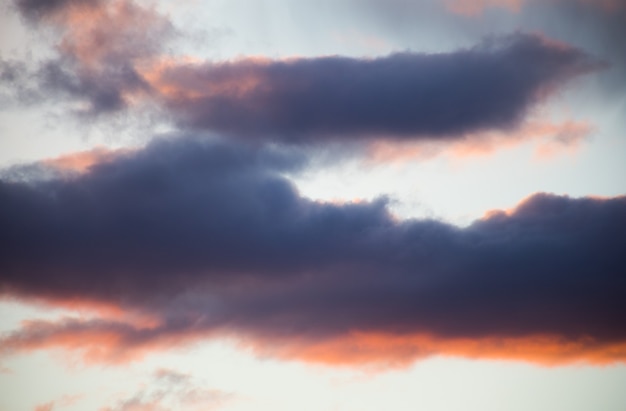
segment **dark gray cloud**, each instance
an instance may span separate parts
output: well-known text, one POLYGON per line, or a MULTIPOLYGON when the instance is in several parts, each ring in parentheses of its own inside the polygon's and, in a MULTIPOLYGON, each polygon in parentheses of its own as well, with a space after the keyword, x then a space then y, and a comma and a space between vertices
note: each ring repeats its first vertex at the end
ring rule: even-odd
POLYGON ((453 52, 436 54, 400 53, 373 59, 326 57, 280 61, 245 60, 231 63, 179 66, 165 70, 156 86, 168 90, 164 97, 165 103, 175 114, 182 126, 217 131, 224 134, 255 138, 261 137, 285 141, 315 141, 327 139, 360 139, 369 137, 402 138, 460 138, 471 132, 494 129, 510 129, 520 124, 537 102, 573 77, 600 68, 601 64, 580 50, 552 43, 536 35, 518 33, 509 36, 489 39, 472 48, 453 52))
POLYGON ((388 213, 384 200, 355 204, 318 203, 302 197, 281 173, 296 170, 305 162, 293 159, 293 154, 270 149, 191 139, 155 142, 145 149, 93 166, 87 174, 42 181, 0 182, 0 289, 4 295, 47 300, 57 304, 76 301, 110 304, 159 318, 159 325, 147 328, 103 319, 91 321, 71 320, 55 324, 33 324, 2 340, 7 349, 68 340, 70 335, 87 342, 95 329, 99 335, 115 334, 120 352, 165 341, 170 344, 187 336, 232 333, 258 339, 324 341, 357 332, 402 335, 422 333, 445 339, 518 338, 549 335, 571 342, 584 341, 595 346, 626 342, 626 276, 626 198, 598 199, 535 194, 510 213, 499 212, 462 229, 436 220, 397 221, 388 213))

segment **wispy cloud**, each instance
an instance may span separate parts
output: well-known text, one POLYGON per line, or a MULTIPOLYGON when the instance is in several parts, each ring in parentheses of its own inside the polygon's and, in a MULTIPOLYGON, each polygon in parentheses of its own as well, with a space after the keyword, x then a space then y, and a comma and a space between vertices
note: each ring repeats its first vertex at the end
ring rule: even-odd
POLYGON ((175 36, 176 31, 168 18, 153 8, 140 5, 130 0, 94 1, 85 0, 45 1, 18 0, 16 6, 32 25, 54 28, 52 44, 58 55, 38 64, 30 64, 29 86, 30 94, 37 93, 40 99, 66 97, 81 103, 77 110, 79 114, 89 116, 120 111, 133 105, 142 94, 149 93, 150 87, 138 72, 138 67, 147 64, 162 53, 163 45, 175 36))
POLYGON ((206 411, 222 408, 224 404, 235 400, 235 395, 217 390, 209 389, 203 386, 190 375, 167 369, 159 369, 154 373, 149 384, 151 388, 140 390, 128 398, 120 399, 115 406, 100 409, 100 411, 164 411, 173 410, 206 411))

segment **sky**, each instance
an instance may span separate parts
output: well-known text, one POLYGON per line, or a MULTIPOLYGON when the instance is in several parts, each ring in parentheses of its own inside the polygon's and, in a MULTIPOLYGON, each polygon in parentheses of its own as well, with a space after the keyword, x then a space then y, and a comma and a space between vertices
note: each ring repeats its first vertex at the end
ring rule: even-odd
POLYGON ((626 15, 626 2, 618 0, 4 0, 0 6, 0 411, 359 410, 626 410, 626 15))

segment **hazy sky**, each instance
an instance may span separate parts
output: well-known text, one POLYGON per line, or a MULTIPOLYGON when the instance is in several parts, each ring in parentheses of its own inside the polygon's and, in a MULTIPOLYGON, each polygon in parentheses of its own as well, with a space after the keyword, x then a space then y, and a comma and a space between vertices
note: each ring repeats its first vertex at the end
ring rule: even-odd
POLYGON ((82 0, 5 0, 0 9, 0 411, 355 410, 626 410, 626 135, 626 3, 620 0, 215 0, 200 1, 82 0))

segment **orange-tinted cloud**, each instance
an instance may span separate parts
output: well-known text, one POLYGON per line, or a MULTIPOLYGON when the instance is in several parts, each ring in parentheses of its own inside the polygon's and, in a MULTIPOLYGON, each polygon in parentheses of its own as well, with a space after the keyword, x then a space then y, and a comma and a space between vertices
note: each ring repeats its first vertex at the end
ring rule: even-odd
POLYGON ((102 147, 91 149, 91 150, 69 154, 54 158, 41 161, 44 165, 62 170, 72 171, 80 173, 88 171, 91 166, 111 160, 127 150, 113 150, 102 147))
POLYGON ((256 66, 268 66, 272 64, 272 60, 260 57, 256 58, 250 57, 243 60, 219 63, 207 67, 207 62, 189 57, 173 59, 162 59, 154 64, 143 68, 142 75, 165 100, 176 101, 198 101, 204 98, 227 96, 244 96, 260 88, 268 88, 273 86, 266 74, 256 70, 256 66), (207 68, 214 72, 207 78, 207 68))
POLYGON ((98 70, 111 63, 121 64, 124 59, 129 63, 136 64, 143 59, 153 57, 155 53, 160 53, 161 44, 157 43, 172 29, 171 23, 154 9, 143 7, 130 0, 115 0, 102 3, 98 6, 69 7, 59 14, 52 16, 53 21, 63 32, 59 49, 65 55, 74 57, 85 70, 98 70), (156 35, 156 40, 149 38, 156 35))
POLYGON ((593 128, 588 122, 570 121, 559 123, 547 121, 530 121, 519 129, 506 133, 493 132, 469 137, 451 147, 452 156, 462 157, 492 153, 496 148, 511 147, 526 142, 538 142, 537 155, 543 157, 556 154, 561 151, 574 149, 592 134, 593 128))
POLYGON ((275 341, 271 343, 249 343, 249 348, 261 355, 267 355, 283 358, 300 360, 331 365, 382 367, 402 367, 409 366, 417 360, 434 356, 448 356, 475 359, 488 359, 522 361, 551 366, 573 363, 583 363, 601 365, 626 361, 626 342, 609 343, 597 342, 592 339, 568 340, 558 337, 543 336, 514 338, 491 337, 471 339, 449 339, 426 335, 414 335, 372 334, 355 332, 332 340, 315 342, 307 341, 275 341))
POLYGON ((5 336, 2 340, 2 355, 39 350, 47 350, 62 349, 79 354, 83 361, 90 364, 97 363, 119 364, 143 359, 147 353, 183 345, 194 339, 194 334, 184 335, 163 335, 155 334, 159 327, 142 327, 124 322, 112 321, 105 319, 82 320, 74 318, 69 318, 56 321, 26 321, 19 330, 5 336))
POLYGON ((62 349, 81 356, 82 360, 89 364, 105 363, 114 364, 133 362, 164 350, 192 345, 206 339, 225 338, 235 342, 242 348, 263 357, 281 358, 335 366, 355 366, 373 368, 395 368, 409 366, 417 360, 435 356, 448 356, 475 359, 492 359, 530 362, 550 366, 577 363, 603 365, 619 362, 626 362, 626 341, 602 341, 589 337, 570 339, 557 335, 553 336, 545 335, 512 337, 490 336, 475 338, 450 338, 428 334, 364 332, 350 331, 330 338, 311 338, 294 336, 286 338, 277 338, 241 334, 231 331, 216 332, 188 329, 177 332, 158 327, 150 328, 137 328, 120 323, 67 320, 59 322, 48 322, 38 321, 25 323, 22 328, 2 340, 3 355, 36 350, 62 349))
POLYGON ((35 407, 34 411, 52 411, 54 408, 54 402, 49 402, 47 403, 41 404, 35 407))
POLYGON ((383 140, 375 141, 370 144, 366 152, 367 159, 375 163, 395 163, 399 164, 417 159, 425 159, 440 155, 447 155, 460 158, 488 155, 497 150, 514 147, 526 143, 534 143, 537 158, 544 159, 555 156, 564 152, 571 152, 579 148, 580 144, 590 137, 594 129, 589 123, 571 120, 559 123, 543 120, 530 120, 515 130, 505 132, 495 131, 480 132, 469 135, 457 141, 447 142, 391 142, 383 140))

